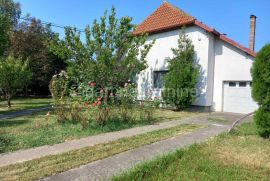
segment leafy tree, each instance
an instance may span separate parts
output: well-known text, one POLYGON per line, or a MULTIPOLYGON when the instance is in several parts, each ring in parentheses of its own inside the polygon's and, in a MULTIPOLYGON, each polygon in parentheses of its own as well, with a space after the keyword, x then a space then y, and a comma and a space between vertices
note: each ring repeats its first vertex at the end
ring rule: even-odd
POLYGON ((17 59, 11 56, 8 57, 0 61, 0 89, 2 93, 5 97, 9 108, 11 107, 11 100, 12 96, 18 92, 18 91, 23 89, 29 82, 31 78, 31 72, 28 67, 28 62, 26 61, 22 61, 22 59, 17 59))
POLYGON ((112 8, 111 12, 108 16, 106 11, 104 16, 100 18, 100 21, 95 20, 91 28, 88 25, 85 29, 85 42, 81 41, 81 34, 76 29, 66 28, 65 40, 60 40, 56 37, 54 42, 50 44, 51 50, 61 56, 69 59, 71 66, 68 72, 70 76, 77 78, 79 82, 92 81, 96 83, 98 87, 103 88, 110 86, 116 86, 114 87, 122 86, 130 79, 142 70, 147 67, 146 57, 153 43, 146 44, 147 35, 135 36, 132 33, 135 27, 132 23, 132 18, 128 17, 123 17, 117 20, 116 15, 115 8, 112 8))
POLYGON ((51 31, 50 25, 43 25, 40 21, 33 18, 27 18, 27 20, 22 22, 17 25, 11 38, 11 45, 8 52, 16 57, 20 57, 24 60, 29 59, 29 65, 31 72, 32 70, 33 76, 31 82, 29 86, 34 93, 41 94, 49 94, 49 84, 51 79, 54 74, 59 72, 65 69, 67 65, 66 65, 65 61, 58 56, 49 51, 46 43, 54 38, 55 34, 51 31))
POLYGON ((179 110, 185 108, 194 102, 195 98, 194 92, 198 77, 200 68, 195 65, 196 61, 194 55, 195 57, 195 51, 191 41, 188 37, 183 30, 179 37, 178 43, 178 47, 172 49, 174 57, 171 59, 169 59, 168 72, 164 77, 164 81, 165 89, 163 93, 163 98, 167 104, 170 104, 174 106, 179 110))
POLYGON ((9 45, 10 41, 10 36, 13 28, 16 24, 20 15, 20 7, 19 3, 16 3, 12 0, 0 0, 0 56, 3 56, 9 45))
POLYGON ((259 51, 255 59, 252 70, 253 83, 252 84, 252 95, 254 99, 258 103, 260 107, 255 116, 255 121, 257 125, 259 130, 259 134, 264 137, 269 137, 270 135, 270 44, 267 44, 259 51))

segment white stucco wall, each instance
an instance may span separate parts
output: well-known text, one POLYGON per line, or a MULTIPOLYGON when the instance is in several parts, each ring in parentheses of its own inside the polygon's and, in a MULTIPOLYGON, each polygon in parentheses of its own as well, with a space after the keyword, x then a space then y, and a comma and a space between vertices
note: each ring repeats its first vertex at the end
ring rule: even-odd
POLYGON ((215 55, 214 84, 214 88, 213 105, 212 107, 214 111, 224 111, 222 110, 223 102, 223 82, 226 81, 251 81, 252 79, 250 71, 251 69, 254 58, 250 56, 238 49, 227 43, 220 40, 216 40, 215 47, 215 55))
MULTIPOLYGON (((217 38, 213 35, 206 32, 199 27, 194 26, 186 28, 186 33, 192 41, 195 48, 197 61, 201 66, 201 72, 198 85, 197 86, 200 95, 194 105, 203 106, 211 106, 213 111, 222 111, 223 101, 223 81, 251 81, 252 79, 250 71, 254 58, 255 57, 250 56, 233 46, 217 38)), ((149 42, 155 39, 156 41, 154 45, 147 56, 148 68, 140 73, 137 77, 139 99, 144 99, 148 96, 155 97, 161 97, 161 89, 153 89, 153 71, 166 70, 168 64, 167 59, 173 56, 171 49, 177 47, 177 42, 181 29, 162 33, 152 35, 147 38, 149 42)))
MULTIPOLYGON (((144 99, 146 95, 150 93, 151 97, 161 97, 161 89, 153 89, 153 71, 166 70, 168 65, 167 58, 171 58, 173 55, 171 49, 177 47, 177 41, 179 38, 179 34, 181 31, 181 29, 167 32, 151 35, 148 37, 148 41, 156 40, 155 44, 150 51, 147 57, 148 65, 149 67, 138 75, 137 80, 138 87, 139 99, 144 99)), ((202 29, 196 26, 186 28, 186 33, 192 41, 195 48, 196 54, 196 58, 198 62, 201 66, 201 73, 197 87, 200 92, 195 105, 204 106, 211 106, 213 101, 213 95, 214 63, 214 39, 212 34, 207 33, 202 29), (207 81, 208 78, 212 81, 207 81)))

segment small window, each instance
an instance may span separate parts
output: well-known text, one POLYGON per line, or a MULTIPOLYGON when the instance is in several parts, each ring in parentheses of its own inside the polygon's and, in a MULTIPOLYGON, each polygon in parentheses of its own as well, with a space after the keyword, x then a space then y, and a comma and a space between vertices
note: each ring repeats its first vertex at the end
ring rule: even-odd
POLYGON ((250 84, 250 87, 252 87, 252 82, 248 83, 250 84))
POLYGON ((247 86, 247 82, 239 82, 239 87, 246 87, 247 86))
POLYGON ((229 87, 236 87, 236 82, 229 82, 229 87))
POLYGON ((164 86, 164 79, 163 81, 165 74, 169 71, 162 70, 164 71, 154 71, 154 88, 158 89, 162 89, 164 86))

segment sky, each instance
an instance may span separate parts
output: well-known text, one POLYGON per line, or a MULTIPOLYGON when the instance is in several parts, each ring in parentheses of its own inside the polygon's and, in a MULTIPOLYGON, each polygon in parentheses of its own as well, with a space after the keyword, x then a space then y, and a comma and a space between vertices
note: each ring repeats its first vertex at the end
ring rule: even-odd
MULTIPOLYGON (((265 44, 270 42, 270 19, 270 9, 270 0, 167 0, 172 4, 180 8, 197 19, 209 26, 214 28, 220 32, 225 34, 229 37, 243 45, 248 47, 249 29, 249 18, 252 13, 257 16, 256 40, 255 49, 257 51, 265 44)), ((133 17, 133 23, 138 24, 141 22, 157 8, 162 4, 163 0, 17 0, 21 5, 22 11, 22 15, 26 15, 28 13, 32 16, 44 21, 67 26, 73 26, 79 29, 84 29, 87 24, 91 25, 94 19, 98 18, 103 15, 105 10, 110 10, 113 5, 116 6, 117 17, 128 16, 133 17)), ((62 28, 53 28, 54 31, 59 32, 61 37, 65 36, 62 28)))

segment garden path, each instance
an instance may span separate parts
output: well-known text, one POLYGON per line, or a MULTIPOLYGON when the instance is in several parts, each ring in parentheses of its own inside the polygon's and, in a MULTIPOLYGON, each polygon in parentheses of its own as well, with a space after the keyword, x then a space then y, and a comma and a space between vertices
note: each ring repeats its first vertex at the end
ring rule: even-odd
POLYGON ((37 108, 24 110, 8 113, 0 114, 0 121, 2 120, 15 118, 18 117, 25 116, 35 113, 45 111, 47 111, 51 109, 51 106, 45 106, 47 107, 37 108))
MULTIPOLYGON (((159 155, 165 154, 175 150, 181 148, 185 147, 194 143, 199 143, 228 130, 231 126, 232 122, 244 115, 237 114, 219 113, 215 113, 210 116, 216 118, 222 118, 228 120, 228 122, 223 122, 215 123, 209 120, 209 116, 203 116, 198 118, 193 118, 183 121, 174 121, 157 125, 158 129, 178 124, 190 123, 206 125, 209 127, 202 128, 195 131, 191 133, 174 137, 166 140, 161 141, 148 145, 144 146, 128 151, 100 160, 93 162, 75 169, 70 170, 47 178, 41 179, 45 181, 69 180, 67 181, 74 180, 86 181, 95 180, 107 180, 113 176, 132 168, 137 164, 147 160, 150 160, 159 155)), ((155 126, 148 126, 141 129, 155 128, 155 126)), ((142 128, 136 128, 139 130, 142 128)))
POLYGON ((24 150, 20 150, 15 152, 7 153, 0 154, 0 167, 30 160, 43 157, 49 155, 54 155, 70 151, 92 146, 117 140, 121 138, 127 137, 131 137, 137 135, 158 130, 163 129, 174 127, 183 124, 194 124, 207 125, 207 126, 211 125, 211 129, 215 128, 218 130, 221 128, 227 128, 220 124, 221 123, 215 124, 211 121, 208 121, 209 117, 221 117, 229 121, 225 124, 229 125, 239 117, 241 117, 241 115, 232 114, 214 113, 210 115, 203 115, 203 116, 184 119, 165 122, 163 122, 156 124, 128 129, 115 132, 106 133, 70 141, 54 145, 48 145, 30 149, 24 150))

